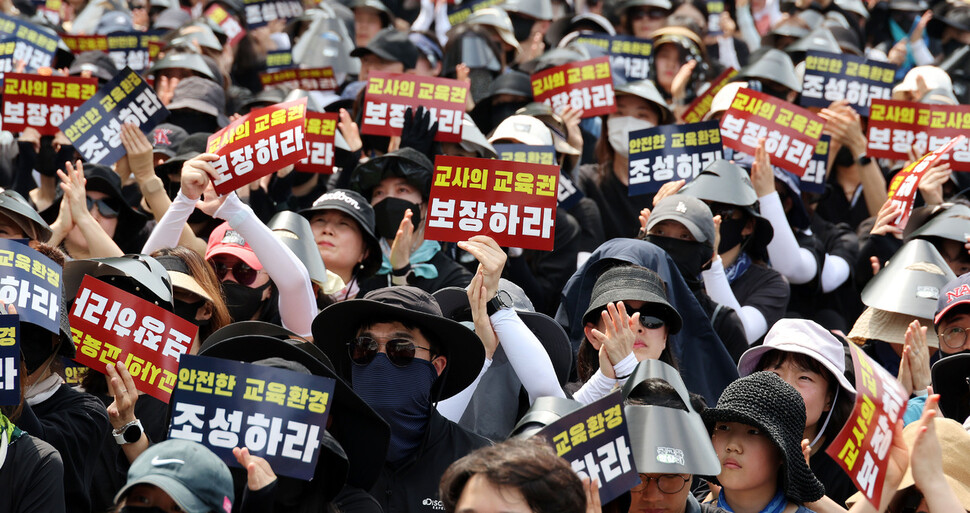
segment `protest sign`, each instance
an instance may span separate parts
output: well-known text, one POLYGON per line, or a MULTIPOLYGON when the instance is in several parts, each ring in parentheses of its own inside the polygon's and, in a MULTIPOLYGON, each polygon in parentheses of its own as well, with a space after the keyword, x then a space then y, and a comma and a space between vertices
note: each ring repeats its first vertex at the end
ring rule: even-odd
MULTIPOLYGON (((501 160, 535 164, 552 165, 557 164, 554 146, 536 146, 521 144, 493 144, 494 148, 501 160)), ((557 198, 559 207, 568 209, 575 205, 584 195, 565 174, 560 173, 558 185, 557 198)))
POLYGON ((728 67, 712 81, 710 86, 699 96, 692 101, 688 106, 683 116, 685 123, 693 123, 701 121, 710 110, 714 96, 726 85, 732 81, 738 71, 732 67, 728 67))
POLYGON ((230 466, 240 467, 232 453, 232 448, 246 446, 251 454, 266 458, 276 474, 306 480, 313 477, 319 455, 320 441, 327 424, 335 383, 333 379, 272 367, 207 357, 186 355, 182 359, 177 387, 172 397, 172 410, 169 437, 194 441, 204 444, 230 466))
POLYGON ((841 466, 857 487, 878 510, 880 505, 881 493, 889 461, 887 457, 894 435, 893 427, 906 409, 907 394, 896 378, 878 364, 857 345, 849 344, 855 374, 856 398, 855 406, 846 424, 826 450, 827 454, 841 466))
POLYGON ((20 326, 18 314, 6 315, 4 311, 0 316, 0 406, 18 405, 21 399, 20 386, 20 326))
POLYGON ((815 148, 815 151, 804 173, 800 178, 800 188, 802 192, 806 192, 818 194, 823 194, 825 190, 825 181, 828 162, 830 140, 831 136, 827 134, 823 134, 815 148))
POLYGON ((292 89, 303 89, 309 91, 332 91, 336 89, 337 84, 332 67, 321 68, 303 69, 287 69, 274 72, 266 72, 260 73, 260 80, 264 87, 282 86, 292 89))
POLYGON ((404 74, 372 72, 369 76, 365 96, 365 106, 360 128, 362 134, 389 136, 400 135, 406 109, 416 110, 418 106, 423 106, 431 112, 431 122, 437 121, 438 129, 434 140, 445 142, 461 142, 461 136, 467 96, 469 92, 469 85, 463 81, 434 77, 425 77, 412 74, 404 74))
POLYGON ((628 425, 624 420, 621 393, 616 391, 551 423, 532 436, 543 438, 554 447, 558 455, 568 461, 580 477, 599 480, 600 503, 605 504, 639 484, 640 479, 633 461, 628 425))
POLYGON ((127 153, 120 140, 121 127, 123 123, 131 123, 139 127, 141 131, 147 133, 168 116, 169 112, 141 76, 129 68, 125 68, 99 90, 59 126, 66 136, 86 161, 110 166, 127 153))
POLYGON ((476 11, 505 3, 505 0, 475 0, 463 2, 457 4, 449 2, 447 13, 450 26, 455 26, 463 22, 476 11))
POLYGON ((634 81, 649 78, 652 46, 652 41, 625 35, 611 35, 599 33, 587 33, 579 36, 574 40, 574 44, 584 44, 597 47, 609 53, 612 71, 623 77, 627 81, 634 81))
POLYGON ((89 368, 76 362, 65 356, 61 356, 61 369, 58 373, 64 380, 67 385, 72 387, 81 385, 81 383, 85 376, 89 368))
POLYGON ((605 56, 585 61, 574 62, 555 67, 533 74, 531 80, 533 94, 535 101, 551 106, 555 112, 560 113, 567 106, 583 111, 583 118, 594 117, 609 114, 616 111, 615 98, 609 57, 605 56))
POLYGON ((76 55, 88 51, 95 51, 108 52, 107 35, 84 35, 64 34, 60 36, 62 40, 71 52, 76 55))
POLYGON ((59 37, 44 30, 38 26, 16 17, 0 14, 0 36, 7 35, 14 37, 15 43, 13 61, 23 60, 26 65, 26 71, 35 71, 39 68, 51 66, 56 49, 59 37))
POLYGON ((60 334, 62 267, 49 258, 26 245, 13 240, 0 238, 0 302, 15 306, 21 321, 35 324, 54 334, 60 334))
POLYGON ((241 39, 245 36, 245 31, 239 22, 232 16, 218 3, 212 3, 208 9, 204 13, 204 15, 222 28, 226 35, 227 39, 227 43, 231 46, 236 46, 241 39))
POLYGON ((339 119, 339 113, 320 113, 307 111, 306 116, 305 140, 309 153, 307 157, 296 164, 295 169, 302 172, 333 174, 334 156, 334 148, 336 132, 336 126, 339 119))
POLYGON ((304 129, 307 98, 300 99, 273 105, 252 111, 208 138, 206 151, 221 156, 212 165, 218 174, 213 180, 215 191, 220 195, 228 193, 240 187, 292 164, 297 164, 308 156, 304 129))
POLYGON ((891 99, 897 66, 891 64, 849 54, 838 54, 809 50, 805 62, 805 71, 800 102, 802 106, 824 108, 829 106, 832 102, 845 99, 861 116, 868 116, 870 101, 876 99, 891 99))
MULTIPOLYGON (((912 150, 917 155, 937 149, 950 139, 970 132, 970 105, 949 106, 887 100, 873 100, 868 125, 868 138, 867 155, 874 158, 885 158, 899 160, 909 160, 908 151, 912 150)), ((950 161, 951 168, 956 171, 970 171, 970 139, 963 139, 953 150, 952 156, 946 156, 950 161)))
POLYGON ((813 155, 824 125, 823 119, 805 109, 763 93, 741 87, 720 122, 721 139, 724 146, 753 156, 762 137, 766 139, 765 147, 770 157, 771 164, 786 170, 798 176, 802 175, 813 155))
POLYGON ((158 31, 150 32, 118 32, 107 35, 63 35, 62 39, 67 47, 76 55, 88 51, 102 51, 110 56, 118 70, 127 66, 139 73, 145 72, 150 66, 150 43, 159 42, 163 32, 158 31))
POLYGON ((16 39, 9 36, 0 38, 0 78, 2 78, 5 73, 13 71, 14 67, 13 63, 16 46, 16 39))
POLYGON ((719 36, 723 34, 723 30, 720 23, 721 15, 725 9, 724 0, 706 0, 705 4, 706 8, 708 22, 707 25, 707 35, 714 36, 719 36))
POLYGON ((196 325, 163 308, 86 274, 82 280, 69 316, 72 336, 77 351, 74 360, 101 373, 106 373, 106 366, 119 361, 124 362, 138 390, 168 403, 177 378, 180 358, 189 351, 198 329, 196 325))
POLYGON ((245 6, 245 12, 248 28, 251 30, 264 26, 270 22, 277 20, 287 20, 299 17, 303 14, 304 10, 303 5, 300 0, 244 0, 245 6))
POLYGON ((97 87, 97 78, 46 76, 30 74, 8 73, 4 76, 3 87, 3 129, 13 132, 21 132, 28 127, 36 129, 42 135, 55 135, 59 130, 58 126, 85 102, 95 94, 97 87))
POLYGON ((948 141, 942 146, 911 163, 905 168, 894 176, 889 185, 889 197, 894 208, 902 208, 902 213, 890 223, 894 227, 905 228, 913 208, 919 182, 927 170, 937 165, 950 152, 958 145, 966 144, 967 136, 961 135, 948 141))
POLYGON ((267 72, 273 72, 293 67, 294 65, 291 49, 287 49, 285 50, 276 50, 267 52, 266 63, 267 72))
POLYGON ((683 179, 689 182, 714 161, 723 158, 723 149, 717 120, 683 125, 663 125, 630 133, 629 145, 629 197, 655 192, 666 182, 683 179))
POLYGON ((477 234, 490 235, 500 246, 544 250, 551 250, 553 246, 559 173, 559 166, 475 158, 440 156, 436 157, 424 237, 429 240, 459 242, 477 234))

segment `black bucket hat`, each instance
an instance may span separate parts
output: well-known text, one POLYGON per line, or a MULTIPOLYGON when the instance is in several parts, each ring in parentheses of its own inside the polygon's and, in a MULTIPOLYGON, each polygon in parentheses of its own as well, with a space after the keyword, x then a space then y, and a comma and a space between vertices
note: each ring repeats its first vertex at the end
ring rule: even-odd
POLYGON ((25 234, 28 238, 42 242, 47 242, 52 234, 50 226, 40 215, 20 194, 13 190, 0 188, 0 214, 10 218, 25 234))
POLYGON ((322 311, 314 320, 311 327, 315 342, 335 364, 336 371, 347 380, 351 380, 351 362, 347 346, 362 325, 377 322, 390 322, 397 321, 416 326, 437 345, 441 354, 447 357, 447 365, 432 386, 432 397, 441 400, 454 396, 469 386, 479 374, 485 359, 485 351, 481 341, 475 333, 459 323, 443 316, 438 303, 432 295, 418 288, 409 286, 394 286, 375 290, 366 294, 363 299, 354 299, 333 304, 322 311))
POLYGON ((736 380, 725 388, 715 408, 706 409, 701 415, 709 430, 718 422, 736 422, 756 427, 765 434, 779 450, 783 460, 780 486, 789 500, 798 503, 813 502, 820 499, 825 493, 824 487, 814 474, 804 459, 800 445, 806 421, 805 404, 800 394, 773 372, 761 371, 736 380))
POLYGON ((339 189, 325 193, 315 200, 311 207, 302 210, 298 213, 309 221, 316 213, 331 210, 337 210, 349 216, 357 222, 369 251, 368 257, 362 262, 361 277, 367 277, 375 274, 382 264, 382 252, 379 241, 375 233, 375 227, 376 223, 374 209, 365 198, 358 193, 350 190, 339 189))
POLYGON ((390 438, 390 429, 387 423, 353 391, 352 387, 340 377, 327 357, 318 347, 282 327, 259 321, 242 321, 233 323, 213 333, 202 344, 199 355, 248 362, 254 362, 274 357, 297 363, 307 368, 312 374, 335 379, 336 385, 332 407, 331 422, 327 430, 341 445, 347 454, 350 465, 347 478, 347 484, 367 490, 377 481, 384 463, 390 438))
POLYGON ((423 199, 427 200, 430 193, 433 165, 429 157, 411 147, 404 147, 373 159, 358 166, 353 172, 350 178, 350 188, 359 193, 369 202, 373 190, 384 179, 393 176, 403 177, 412 185, 419 189, 423 199))
POLYGON ((940 409, 946 417, 962 423, 970 416, 970 378, 970 354, 957 354, 941 358, 932 367, 932 382, 934 392, 940 394, 940 409))
POLYGON ((537 398, 529 409, 516 424, 508 438, 523 439, 528 439, 543 428, 585 405, 578 401, 566 398, 550 396, 537 398))
POLYGON ((620 301, 639 300, 657 310, 657 317, 662 318, 668 329, 668 336, 678 333, 682 326, 682 319, 680 315, 667 300, 664 283, 657 273, 644 267, 629 265, 620 265, 606 270, 598 278, 593 287, 589 306, 583 316, 583 323, 595 321, 594 317, 610 303, 620 301))
POLYGON ((947 2, 940 2, 934 9, 934 14, 932 18, 928 23, 926 29, 928 35, 933 38, 940 39, 947 25, 959 31, 966 32, 970 31, 970 6, 963 4, 954 4, 947 2))

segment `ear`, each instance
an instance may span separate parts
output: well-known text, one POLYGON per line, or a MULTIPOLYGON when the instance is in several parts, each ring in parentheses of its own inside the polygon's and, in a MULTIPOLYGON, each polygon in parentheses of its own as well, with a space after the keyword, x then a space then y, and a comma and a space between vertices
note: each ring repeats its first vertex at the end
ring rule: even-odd
POLYGON ((590 332, 597 327, 591 323, 586 323, 584 327, 584 333, 587 340, 593 348, 597 351, 599 351, 601 345, 599 342, 595 341, 590 332))
POLYGON ((434 367, 436 371, 439 377, 447 366, 447 356, 439 356, 434 358, 431 362, 434 367))
POLYGON ((265 301, 271 298, 272 292, 274 288, 274 284, 270 281, 270 286, 265 289, 264 290, 261 299, 261 301, 265 301))
POLYGON ((211 318, 214 312, 214 308, 211 302, 206 301, 196 314, 196 320, 207 320, 211 318))

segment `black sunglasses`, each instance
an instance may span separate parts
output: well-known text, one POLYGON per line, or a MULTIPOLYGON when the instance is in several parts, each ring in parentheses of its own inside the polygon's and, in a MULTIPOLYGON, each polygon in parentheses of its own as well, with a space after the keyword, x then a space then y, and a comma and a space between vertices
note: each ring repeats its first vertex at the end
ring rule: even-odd
POLYGON ((101 216, 107 218, 115 218, 119 215, 120 207, 116 199, 108 198, 95 200, 89 196, 86 196, 86 204, 89 211, 96 205, 101 216))
POLYGON ((665 324, 664 320, 652 315, 646 314, 642 309, 640 310, 635 309, 628 305, 625 304, 628 315, 632 317, 633 314, 638 312, 640 313, 639 322, 644 328, 651 329, 661 329, 665 324))
POLYGON ((230 269, 237 283, 244 286, 249 286, 253 284, 259 272, 243 262, 238 261, 230 267, 226 263, 221 261, 211 260, 210 264, 214 271, 219 281, 223 281, 230 269))
POLYGON ((632 12, 630 17, 634 20, 638 20, 648 18, 655 20, 666 18, 668 14, 667 10, 659 9, 640 9, 632 12))
POLYGON ((416 348, 424 349, 430 352, 430 348, 415 345, 413 341, 405 339, 392 339, 382 344, 373 338, 361 336, 356 338, 347 344, 349 356, 354 363, 360 365, 366 365, 373 361, 379 351, 380 346, 384 345, 387 356, 391 363, 399 367, 404 367, 410 364, 415 356, 416 348))

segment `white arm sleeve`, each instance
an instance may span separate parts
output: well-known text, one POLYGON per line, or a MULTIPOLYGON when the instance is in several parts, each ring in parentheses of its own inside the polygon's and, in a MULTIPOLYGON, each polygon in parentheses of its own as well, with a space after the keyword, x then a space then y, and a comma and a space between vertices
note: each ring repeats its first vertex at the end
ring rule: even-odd
MULTIPOLYGON (((599 368, 590 379, 574 395, 574 399, 584 404, 589 404, 607 395, 613 391, 614 386, 621 385, 626 382, 626 377, 620 381, 606 377, 599 368)), ((638 362, 632 351, 630 354, 613 367, 615 375, 628 377, 634 370, 638 362)))
POLYGON ((821 281, 823 293, 828 293, 833 291, 842 285, 850 277, 850 267, 848 262, 841 257, 829 254, 825 254, 822 271, 821 281))
POLYGON ((736 8, 737 23, 743 39, 747 45, 751 53, 755 52, 761 45, 761 37, 755 25, 754 19, 749 6, 736 8))
POLYGON ((183 227, 192 213, 197 202, 182 194, 181 189, 175 199, 152 231, 148 239, 142 249, 141 253, 147 255, 161 248, 176 247, 182 232, 183 227))
POLYGON ((458 423, 463 415, 481 380, 492 363, 492 359, 486 359, 480 372, 474 382, 457 394, 449 398, 439 401, 436 406, 437 412, 452 422, 458 423))
POLYGON ((739 70, 741 67, 739 63, 733 37, 718 36, 718 59, 721 64, 726 67, 732 67, 739 70))
POLYGON ((434 17, 434 12, 435 4, 430 0, 421 0, 420 5, 421 8, 418 16, 411 25, 411 30, 416 31, 425 31, 430 28, 434 17))
POLYGON ((232 193, 215 213, 215 217, 227 220, 232 228, 236 231, 247 241, 276 287, 279 295, 279 308, 283 327, 305 337, 311 335, 311 323, 317 312, 316 301, 307 269, 293 253, 273 235, 272 231, 256 217, 251 208, 240 201, 236 194, 232 193))
POLYGON ((441 46, 444 47, 448 41, 448 37, 447 34, 451 27, 451 25, 448 17, 447 6, 448 6, 447 2, 441 2, 436 5, 435 12, 435 32, 441 46))
POLYGON ((759 198, 761 214, 768 219, 774 231, 774 235, 768 246, 768 253, 771 260, 771 266, 787 278, 792 284, 804 284, 814 279, 818 271, 816 260, 810 251, 799 247, 794 235, 789 225, 778 192, 773 192, 765 196, 759 198))
POLYGON ((924 40, 921 37, 918 41, 910 43, 910 51, 917 65, 930 65, 934 63, 935 59, 933 55, 928 48, 924 40))
POLYGON ((702 272, 705 289, 712 300, 725 306, 733 308, 741 320, 746 333, 746 337, 749 345, 758 339, 767 332, 767 322, 764 316, 757 308, 749 306, 742 307, 736 297, 727 279, 720 256, 713 261, 710 269, 702 272))
POLYGON ((489 318, 500 343, 503 348, 514 371, 529 394, 530 405, 536 398, 546 396, 565 397, 550 359, 542 344, 520 318, 514 309, 500 309, 489 318))

